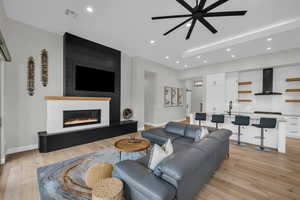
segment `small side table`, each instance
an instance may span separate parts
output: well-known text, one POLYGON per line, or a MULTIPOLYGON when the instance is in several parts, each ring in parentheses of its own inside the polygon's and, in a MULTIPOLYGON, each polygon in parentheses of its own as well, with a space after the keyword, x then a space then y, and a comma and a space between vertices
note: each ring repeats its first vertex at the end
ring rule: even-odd
POLYGON ((130 153, 143 151, 147 150, 150 146, 150 142, 148 140, 142 139, 138 139, 141 141, 137 143, 131 143, 129 139, 122 139, 117 141, 116 141, 114 145, 117 150, 119 151, 120 155, 120 162, 122 159, 122 152, 125 152, 130 153))
POLYGON ((92 192, 92 200, 122 200, 123 198, 123 185, 122 181, 116 178, 105 178, 107 179, 103 179, 94 185, 92 192))

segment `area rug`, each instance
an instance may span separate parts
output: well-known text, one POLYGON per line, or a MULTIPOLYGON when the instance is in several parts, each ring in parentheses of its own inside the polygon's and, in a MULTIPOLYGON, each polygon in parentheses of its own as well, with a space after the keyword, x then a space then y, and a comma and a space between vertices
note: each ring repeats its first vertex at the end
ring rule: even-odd
MULTIPOLYGON (((80 156, 67 160, 59 162, 49 165, 41 167, 37 169, 38 184, 39 188, 40 200, 61 200, 65 199, 80 200, 91 200, 91 190, 85 183, 84 179, 85 173, 89 167, 97 163, 102 162, 108 162, 112 164, 119 162, 119 152, 113 149, 108 148, 92 153, 80 156)), ((130 153, 123 155, 122 153, 122 160, 127 159, 135 160, 140 158, 144 156, 143 152, 138 153, 130 153)))

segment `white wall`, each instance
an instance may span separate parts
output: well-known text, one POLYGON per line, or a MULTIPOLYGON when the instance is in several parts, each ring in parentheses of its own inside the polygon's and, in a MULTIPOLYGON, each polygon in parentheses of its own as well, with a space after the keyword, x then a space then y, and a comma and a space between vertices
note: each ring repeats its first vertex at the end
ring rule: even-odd
POLYGON ((154 124, 155 122, 154 113, 156 95, 158 94, 158 91, 156 91, 157 87, 155 87, 156 81, 156 74, 149 72, 145 71, 144 77, 145 76, 144 94, 146 98, 144 98, 144 104, 145 108, 144 112, 145 122, 147 124, 154 124))
POLYGON ((7 19, 5 28, 3 31, 6 37, 6 41, 12 57, 12 62, 6 64, 4 71, 5 74, 4 79, 5 84, 4 93, 4 117, 5 121, 4 125, 6 142, 6 149, 9 149, 26 146, 35 146, 38 142, 37 132, 46 130, 46 104, 44 100, 44 96, 62 96, 63 92, 63 52, 62 54, 63 44, 62 37, 58 35, 46 32, 42 30, 8 19, 7 19), (49 83, 47 87, 43 87, 41 83, 40 53, 43 48, 46 48, 49 54, 49 83), (27 90, 27 62, 29 56, 33 56, 35 60, 35 92, 34 96, 29 96, 27 90))
POLYGON ((185 114, 185 107, 174 107, 164 108, 164 98, 163 94, 165 86, 184 88, 184 82, 178 79, 181 72, 168 68, 166 66, 141 58, 137 57, 133 59, 133 70, 132 103, 135 115, 135 119, 139 121, 138 129, 142 129, 145 121, 144 116, 144 90, 145 80, 144 76, 145 70, 156 74, 156 80, 155 91, 157 91, 154 101, 154 124, 161 124, 173 120, 179 120, 184 118, 185 114))
POLYGON ((181 79, 191 79, 197 77, 203 76, 204 77, 208 74, 212 74, 228 72, 235 72, 242 71, 251 70, 270 67, 275 67, 288 65, 299 64, 300 62, 300 48, 296 49, 293 49, 276 53, 258 56, 246 58, 241 59, 230 62, 213 64, 199 67, 182 72, 180 76, 181 79))
POLYGON ((250 94, 240 94, 238 98, 245 99, 250 99, 253 101, 250 103, 239 103, 239 110, 243 112, 264 111, 277 112, 281 112, 285 114, 300 114, 300 106, 296 103, 288 103, 284 101, 287 99, 300 99, 300 93, 286 93, 285 90, 288 89, 293 89, 300 88, 300 84, 297 82, 286 82, 286 79, 289 78, 300 77, 300 65, 293 65, 287 66, 274 68, 273 77, 273 91, 282 93, 284 95, 274 95, 260 96, 256 96, 253 94, 262 92, 262 77, 263 73, 262 70, 254 70, 242 72, 239 73, 239 81, 253 81, 252 85, 239 86, 239 90, 250 90, 254 93, 250 94))
POLYGON ((127 55, 123 53, 121 55, 121 111, 120 109, 121 115, 121 120, 123 120, 123 113, 122 113, 125 108, 132 108, 132 58, 127 55))

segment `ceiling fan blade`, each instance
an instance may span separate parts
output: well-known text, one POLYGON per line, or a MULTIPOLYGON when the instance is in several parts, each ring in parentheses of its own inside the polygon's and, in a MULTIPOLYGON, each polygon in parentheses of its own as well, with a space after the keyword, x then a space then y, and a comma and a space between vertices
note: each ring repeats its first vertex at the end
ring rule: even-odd
POLYGON ((187 3, 183 0, 175 0, 188 10, 192 13, 194 12, 194 9, 187 3))
POLYGON ((187 40, 189 39, 194 28, 196 23, 197 19, 193 19, 191 26, 186 37, 186 41, 187 40))
POLYGON ((204 8, 206 1, 207 0, 201 0, 200 5, 199 3, 198 9, 201 10, 204 8))
POLYGON ((194 18, 191 17, 190 18, 184 21, 176 26, 165 33, 162 35, 166 36, 167 35, 178 28, 183 25, 194 18))
POLYGON ((196 0, 196 6, 197 8, 199 4, 199 0, 196 0))
POLYGON ((165 19, 176 18, 191 17, 193 15, 190 14, 186 15, 178 15, 166 16, 152 17, 152 21, 153 20, 165 19))
POLYGON ((208 29, 214 34, 218 32, 207 20, 202 17, 198 17, 197 19, 208 29))
POLYGON ((203 13, 206 13, 215 8, 227 2, 228 1, 230 0, 220 0, 212 4, 203 10, 203 13))
POLYGON ((204 17, 217 17, 232 16, 242 16, 246 14, 248 12, 246 11, 227 11, 223 12, 213 12, 204 14, 204 17))

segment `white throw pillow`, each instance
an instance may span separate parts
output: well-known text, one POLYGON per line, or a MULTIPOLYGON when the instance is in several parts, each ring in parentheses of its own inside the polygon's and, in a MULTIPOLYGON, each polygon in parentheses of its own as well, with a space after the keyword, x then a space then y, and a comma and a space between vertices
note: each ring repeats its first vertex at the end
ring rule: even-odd
POLYGON ((194 142, 198 142, 201 141, 201 140, 209 135, 209 132, 207 128, 203 127, 202 128, 201 126, 200 131, 196 132, 199 134, 196 134, 194 141, 194 142))
POLYGON ((154 170, 159 163, 167 157, 173 153, 173 146, 171 141, 170 139, 161 147, 155 143, 151 151, 148 166, 149 169, 154 170))

